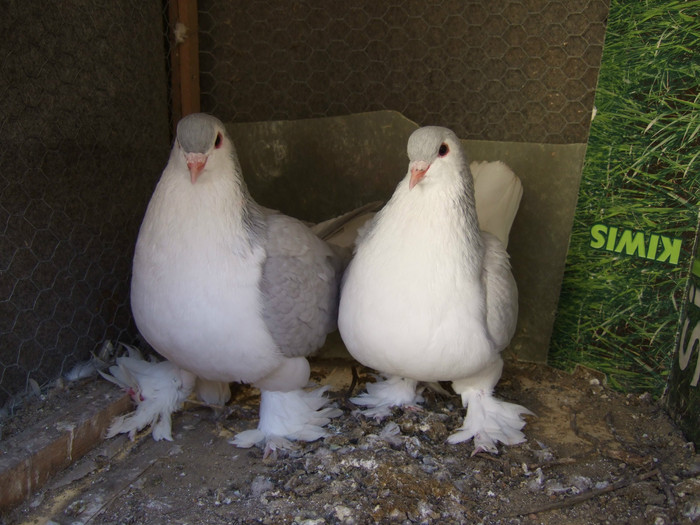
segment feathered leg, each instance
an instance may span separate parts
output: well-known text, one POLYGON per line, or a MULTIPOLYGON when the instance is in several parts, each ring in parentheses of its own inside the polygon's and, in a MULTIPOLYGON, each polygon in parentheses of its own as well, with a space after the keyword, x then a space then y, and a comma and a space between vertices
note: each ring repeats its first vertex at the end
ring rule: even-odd
POLYGON ((195 392, 199 400, 203 403, 218 409, 222 408, 231 399, 231 391, 228 383, 224 382, 206 380, 198 377, 195 386, 195 392))
POLYGON ((292 441, 314 441, 328 434, 323 428, 332 418, 340 415, 342 411, 334 407, 326 407, 328 400, 324 395, 328 387, 307 391, 302 389, 308 382, 310 375, 308 361, 302 357, 286 359, 280 368, 254 385, 261 389, 260 418, 257 429, 241 432, 233 439, 233 444, 242 448, 248 448, 259 443, 265 443, 265 456, 278 449, 293 449, 292 441))
POLYGON ((468 409, 463 424, 458 431, 448 437, 448 443, 455 444, 474 438, 474 449, 473 454, 483 451, 498 453, 496 443, 501 442, 507 445, 517 444, 527 440, 521 430, 526 422, 521 418, 521 414, 533 414, 529 410, 519 405, 498 400, 493 395, 493 390, 502 373, 503 362, 500 356, 493 364, 474 376, 454 381, 452 385, 454 390, 461 395, 463 403, 468 409))
POLYGON ((383 380, 379 380, 379 376, 377 376, 378 381, 366 384, 367 392, 359 395, 350 399, 354 404, 366 407, 361 413, 365 416, 381 419, 390 415, 392 406, 413 406, 424 401, 417 389, 417 381, 410 379, 397 376, 389 376, 383 380))
POLYGON ((103 377, 126 390, 135 402, 136 410, 129 414, 115 417, 107 433, 107 439, 121 433, 127 433, 132 440, 136 433, 150 424, 153 438, 157 441, 163 439, 172 441, 171 428, 171 414, 180 409, 193 390, 196 376, 168 361, 145 361, 136 348, 124 345, 129 350, 129 355, 118 358, 115 365, 108 368, 111 375, 100 372, 103 377))

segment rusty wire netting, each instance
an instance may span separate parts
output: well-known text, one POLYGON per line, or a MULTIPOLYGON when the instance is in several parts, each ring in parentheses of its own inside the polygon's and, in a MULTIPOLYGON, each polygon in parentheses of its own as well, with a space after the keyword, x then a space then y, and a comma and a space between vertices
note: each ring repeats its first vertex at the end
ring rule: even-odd
MULTIPOLYGON (((12 1, 0 21, 4 39, 0 51, 0 392, 0 406, 32 385, 46 385, 97 349, 106 338, 129 342, 137 338, 127 301, 133 242, 150 193, 166 160, 170 142, 168 60, 170 34, 167 1, 156 0, 107 3, 72 1, 63 4, 12 1)), ((319 117, 391 108, 422 124, 450 125, 463 138, 561 143, 586 141, 603 39, 607 1, 499 0, 492 2, 437 0, 329 2, 257 0, 199 0, 202 109, 230 122, 319 117)))
POLYGON ((255 0, 199 0, 202 108, 227 121, 253 121, 318 117, 384 109, 394 109, 420 124, 448 125, 462 138, 507 141, 565 143, 586 142, 603 42, 608 1, 512 0, 481 1, 445 0, 404 0, 335 2, 255 0))

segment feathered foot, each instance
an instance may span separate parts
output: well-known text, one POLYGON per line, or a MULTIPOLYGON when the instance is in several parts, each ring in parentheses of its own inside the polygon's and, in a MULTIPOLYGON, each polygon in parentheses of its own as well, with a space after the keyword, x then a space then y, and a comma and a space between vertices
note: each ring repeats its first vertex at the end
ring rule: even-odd
POLYGON ((485 451, 491 453, 498 453, 496 443, 501 442, 506 445, 512 445, 524 442, 526 438, 521 430, 526 423, 521 417, 522 413, 534 415, 531 411, 519 405, 498 400, 494 398, 490 390, 470 390, 462 393, 463 404, 467 406, 467 412, 463 424, 458 431, 449 436, 447 441, 452 444, 463 442, 473 438, 475 447, 472 455, 485 451))
POLYGON ((300 389, 287 392, 261 390, 260 419, 257 429, 245 431, 237 434, 232 443, 240 448, 248 448, 260 443, 265 443, 265 457, 279 449, 285 450, 294 449, 293 441, 314 441, 328 434, 322 427, 328 423, 331 418, 339 416, 343 411, 334 407, 324 407, 329 401, 323 394, 328 390, 328 386, 308 392, 300 389))
POLYGON ((377 375, 378 382, 365 384, 368 391, 350 399, 353 403, 367 408, 361 411, 362 415, 380 420, 390 415, 392 406, 406 406, 415 408, 417 404, 423 402, 424 399, 416 389, 417 385, 417 381, 410 379, 397 376, 391 376, 382 381, 377 375))
POLYGON ((193 390, 195 382, 195 376, 168 361, 145 361, 135 347, 125 345, 130 355, 118 358, 116 364, 108 369, 111 375, 101 372, 102 376, 127 391, 137 405, 135 411, 129 414, 115 417, 111 424, 106 437, 110 438, 120 433, 127 433, 132 441, 137 432, 150 425, 153 438, 157 441, 163 439, 172 441, 171 426, 171 414, 180 409, 193 390))

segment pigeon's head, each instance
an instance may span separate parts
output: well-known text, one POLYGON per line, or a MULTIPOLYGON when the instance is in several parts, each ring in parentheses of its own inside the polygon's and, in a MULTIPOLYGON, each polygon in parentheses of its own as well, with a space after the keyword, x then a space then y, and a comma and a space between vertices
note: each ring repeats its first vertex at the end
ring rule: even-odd
POLYGON ((465 155, 459 138, 448 128, 434 126, 427 126, 414 131, 409 138, 407 148, 410 176, 408 189, 412 189, 427 177, 436 181, 444 177, 461 177, 467 164, 465 155))
POLYGON ((180 148, 190 173, 191 181, 194 184, 205 169, 214 170, 223 166, 227 158, 231 157, 233 151, 233 145, 222 122, 215 117, 202 113, 195 113, 182 118, 179 122, 177 128, 176 147, 180 148))

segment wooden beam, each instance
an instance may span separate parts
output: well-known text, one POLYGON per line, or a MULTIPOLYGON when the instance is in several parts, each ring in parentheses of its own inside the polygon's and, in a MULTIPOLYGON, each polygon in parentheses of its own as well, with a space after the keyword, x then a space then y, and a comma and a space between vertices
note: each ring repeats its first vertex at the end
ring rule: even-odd
POLYGON ((169 22, 170 32, 169 36, 171 55, 172 122, 174 127, 183 116, 200 111, 199 58, 197 0, 169 0, 169 22))
POLYGON ((120 390, 105 382, 95 382, 88 393, 77 399, 58 413, 53 413, 42 419, 38 420, 29 428, 3 441, 0 453, 0 512, 6 511, 17 505, 39 488, 56 473, 69 466, 102 441, 103 437, 115 416, 124 413, 132 407, 131 399, 120 390))

